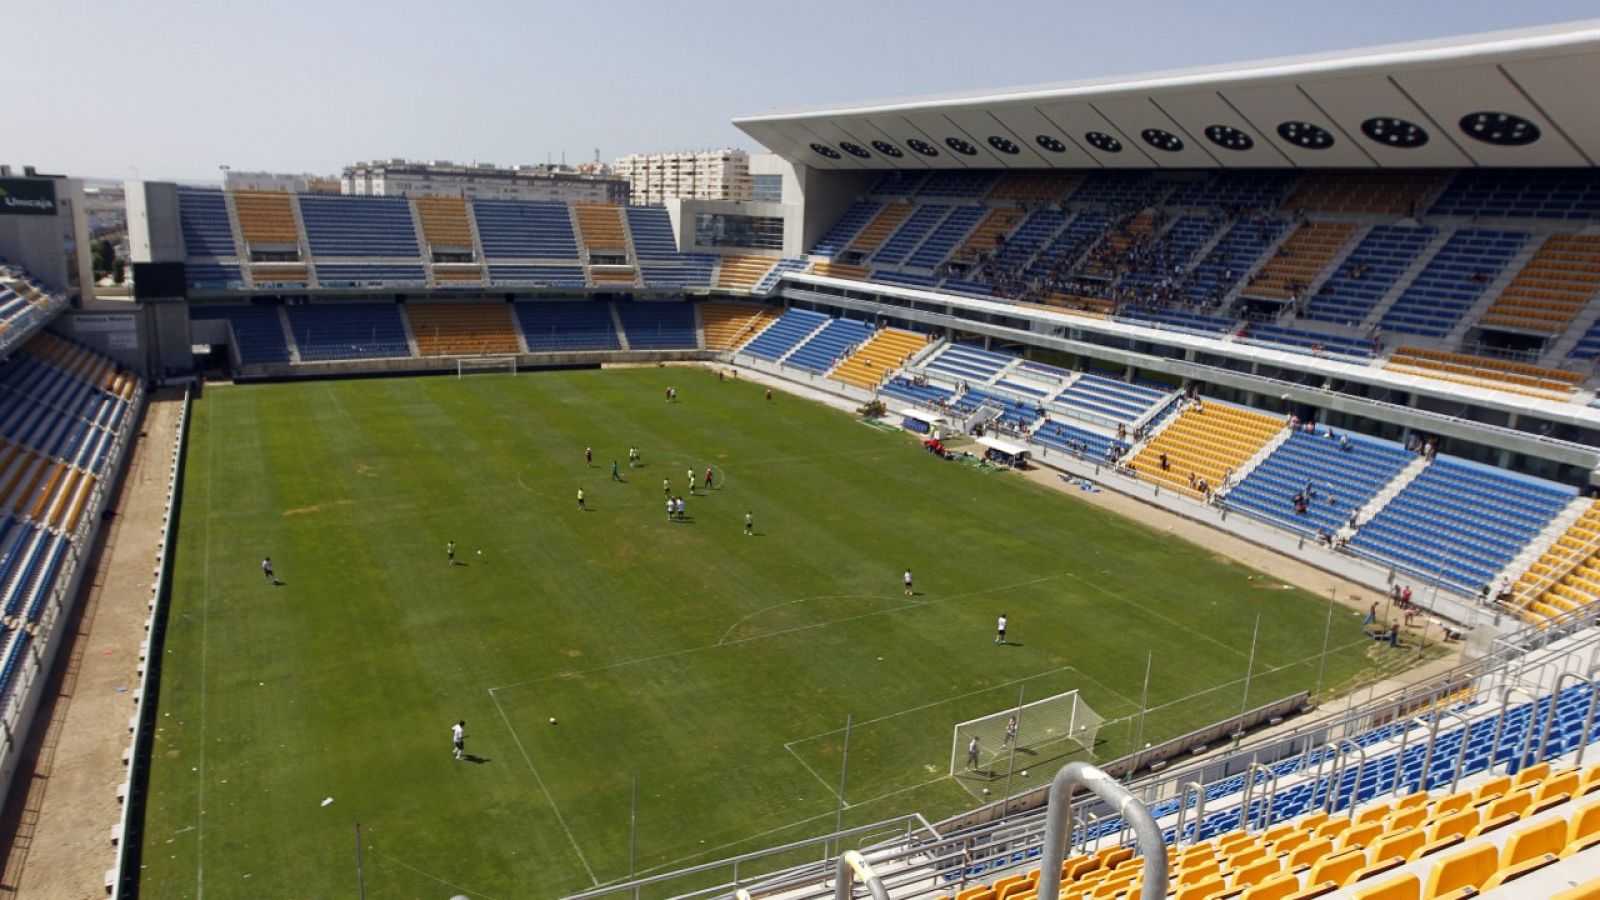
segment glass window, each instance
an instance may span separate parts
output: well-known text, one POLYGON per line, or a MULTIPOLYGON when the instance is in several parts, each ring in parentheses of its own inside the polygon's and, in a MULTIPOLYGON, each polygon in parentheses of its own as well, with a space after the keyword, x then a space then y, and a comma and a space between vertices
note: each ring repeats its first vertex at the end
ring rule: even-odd
POLYGON ((765 217, 725 214, 702 213, 696 216, 695 227, 695 240, 697 245, 705 246, 783 250, 783 220, 778 217, 765 217))
POLYGON ((782 174, 757 174, 752 177, 752 199, 759 202, 782 202, 782 174))

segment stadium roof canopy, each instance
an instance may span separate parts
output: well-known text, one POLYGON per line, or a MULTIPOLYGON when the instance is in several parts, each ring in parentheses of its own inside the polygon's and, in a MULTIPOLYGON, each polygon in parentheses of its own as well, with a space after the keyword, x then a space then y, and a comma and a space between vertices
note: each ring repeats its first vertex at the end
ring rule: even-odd
POLYGON ((734 125, 790 161, 821 169, 1097 168, 1410 167, 1595 166, 1600 160, 1600 110, 1594 87, 1600 84, 1600 19, 1575 23, 1357 50, 1117 78, 776 111, 734 119, 734 125))

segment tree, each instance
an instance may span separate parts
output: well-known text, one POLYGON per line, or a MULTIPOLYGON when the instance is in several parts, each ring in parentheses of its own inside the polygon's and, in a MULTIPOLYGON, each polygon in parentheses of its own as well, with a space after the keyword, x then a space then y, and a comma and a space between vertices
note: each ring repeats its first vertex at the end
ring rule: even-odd
POLYGON ((124 283, 125 277, 126 264, 124 260, 120 259, 115 259, 112 266, 112 277, 115 284, 120 285, 124 283))
POLYGON ((94 274, 97 279, 112 272, 113 264, 115 257, 115 250, 111 240, 103 238, 94 244, 92 253, 94 274))

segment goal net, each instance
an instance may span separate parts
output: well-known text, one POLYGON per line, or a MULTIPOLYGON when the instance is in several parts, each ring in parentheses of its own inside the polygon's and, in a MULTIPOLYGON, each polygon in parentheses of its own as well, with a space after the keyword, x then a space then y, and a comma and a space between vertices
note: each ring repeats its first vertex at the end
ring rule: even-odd
POLYGON ((482 356, 478 357, 457 357, 458 379, 468 374, 485 373, 508 373, 514 376, 517 372, 517 361, 515 356, 482 356))
POLYGON ((1014 770, 1040 765, 1083 749, 1091 759, 1098 730, 1104 720, 1082 700, 1076 689, 957 724, 954 729, 950 775, 984 779, 1004 779, 1014 770))

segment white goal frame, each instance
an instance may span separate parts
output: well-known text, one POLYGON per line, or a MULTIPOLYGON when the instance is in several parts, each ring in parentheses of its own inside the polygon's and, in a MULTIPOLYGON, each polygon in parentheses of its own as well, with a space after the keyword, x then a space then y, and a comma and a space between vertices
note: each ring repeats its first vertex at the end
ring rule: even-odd
POLYGON ((1092 710, 1075 689, 956 724, 954 728, 950 772, 950 776, 1004 777, 1012 766, 1006 761, 1020 753, 1030 758, 1028 762, 1018 761, 1017 768, 1068 755, 1080 747, 1092 760, 1095 741, 1104 718, 1092 710), (973 737, 979 738, 979 761, 976 769, 969 768, 968 744, 973 737), (1014 716, 1017 721, 1016 741, 1006 741, 1006 723, 1014 716))
POLYGON ((456 357, 458 380, 468 374, 491 371, 507 371, 514 377, 517 373, 517 358, 513 356, 479 356, 475 357, 456 357))

